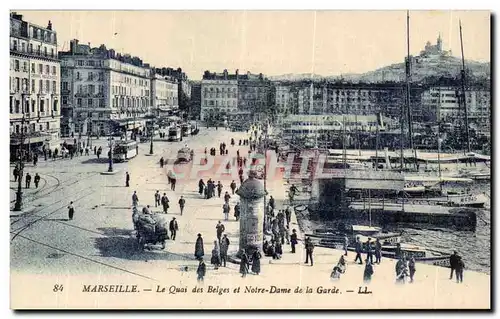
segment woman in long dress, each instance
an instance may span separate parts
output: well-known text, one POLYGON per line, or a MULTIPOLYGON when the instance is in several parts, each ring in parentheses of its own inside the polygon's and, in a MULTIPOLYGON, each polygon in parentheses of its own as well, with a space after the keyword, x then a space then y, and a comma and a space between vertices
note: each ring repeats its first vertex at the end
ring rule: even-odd
POLYGON ((194 256, 198 259, 202 258, 204 255, 204 251, 203 240, 200 233, 198 235, 195 246, 195 251, 194 256))
POLYGON ((216 271, 221 264, 220 249, 219 243, 218 241, 214 241, 214 247, 212 251, 211 264, 214 264, 216 271))
POLYGON ((245 277, 248 272, 248 264, 249 262, 248 257, 245 251, 243 249, 241 252, 241 256, 240 269, 239 271, 242 275, 242 277, 245 277))
POLYGON ((259 275, 261 266, 260 261, 260 260, 262 257, 262 256, 258 249, 256 250, 255 250, 252 256, 252 266, 251 268, 252 272, 258 275, 259 275))

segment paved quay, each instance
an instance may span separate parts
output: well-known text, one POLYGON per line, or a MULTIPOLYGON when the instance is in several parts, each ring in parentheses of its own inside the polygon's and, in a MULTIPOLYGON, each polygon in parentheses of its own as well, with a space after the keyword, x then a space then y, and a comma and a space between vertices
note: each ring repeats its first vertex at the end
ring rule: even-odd
MULTIPOLYGON (((198 136, 187 138, 180 143, 155 142, 155 155, 145 156, 149 151, 149 143, 140 144, 138 156, 127 163, 115 163, 116 175, 101 175, 107 168, 106 160, 96 161, 94 156, 44 162, 42 158, 37 167, 27 167, 31 175, 38 172, 46 182, 38 194, 33 193, 27 206, 36 207, 32 213, 11 218, 11 274, 13 282, 34 283, 31 291, 19 286, 11 286, 13 295, 18 295, 16 307, 30 306, 59 307, 71 308, 101 306, 121 308, 125 302, 138 309, 143 308, 272 308, 300 309, 313 308, 337 309, 396 308, 490 308, 490 275, 465 271, 463 285, 448 279, 449 269, 418 264, 414 284, 395 285, 394 261, 386 259, 374 267, 375 273, 367 288, 372 294, 358 294, 360 286, 364 292, 363 266, 353 264, 354 254, 349 252, 347 271, 339 280, 332 281, 329 275, 340 257, 341 251, 317 247, 314 252, 314 266, 305 265, 305 249, 300 243, 295 254, 289 253, 290 247, 285 244, 283 259, 275 261, 265 256, 261 261, 261 274, 240 278, 238 264, 229 263, 216 271, 210 264, 210 257, 216 235, 215 226, 221 219, 231 242, 229 253, 235 253, 238 247, 239 227, 231 212, 229 221, 223 221, 222 198, 203 199, 197 192, 198 178, 220 180, 224 185, 224 191, 230 191, 229 184, 234 177, 228 174, 216 176, 219 166, 225 166, 223 156, 216 156, 214 168, 194 174, 192 170, 201 168, 197 162, 176 167, 177 174, 189 172, 184 178, 179 178, 175 192, 169 189, 166 177, 178 149, 184 144, 202 153, 205 147, 215 147, 217 151, 220 142, 225 141, 230 154, 247 154, 248 147, 228 145, 230 138, 245 138, 247 133, 203 128, 198 136), (176 216, 180 228, 175 242, 168 240, 165 249, 140 250, 136 246, 131 215, 131 198, 133 191, 137 191, 140 207, 150 204, 155 212, 153 195, 156 190, 167 194, 171 204, 166 220, 176 216), (107 285, 137 285, 142 294, 82 293, 83 285, 107 285), (197 262, 194 258, 194 245, 198 232, 203 235, 207 274, 202 284, 196 282, 197 262), (67 221, 67 206, 71 200, 75 202, 75 220, 67 221), (186 207, 181 217, 177 203, 182 194, 186 200, 186 207), (161 156, 169 160, 169 165, 161 169, 158 163, 161 156), (131 176, 131 187, 124 187, 127 170, 131 176), (54 284, 65 285, 62 292, 53 293, 54 284), (195 287, 204 289, 203 293, 193 293, 195 287), (293 292, 298 286, 302 291, 293 292)), ((275 178, 267 182, 268 191, 276 200, 278 208, 283 206, 288 185, 281 179, 275 178)), ((303 238, 293 213, 291 227, 299 230, 299 237, 303 238)), ((238 200, 238 195, 231 195, 231 208, 238 200)))

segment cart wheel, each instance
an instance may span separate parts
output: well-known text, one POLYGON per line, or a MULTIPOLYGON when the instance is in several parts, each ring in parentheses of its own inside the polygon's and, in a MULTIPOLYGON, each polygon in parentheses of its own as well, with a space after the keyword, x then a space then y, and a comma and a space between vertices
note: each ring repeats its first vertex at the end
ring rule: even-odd
POLYGON ((162 250, 165 249, 166 245, 166 241, 164 239, 161 243, 162 250))

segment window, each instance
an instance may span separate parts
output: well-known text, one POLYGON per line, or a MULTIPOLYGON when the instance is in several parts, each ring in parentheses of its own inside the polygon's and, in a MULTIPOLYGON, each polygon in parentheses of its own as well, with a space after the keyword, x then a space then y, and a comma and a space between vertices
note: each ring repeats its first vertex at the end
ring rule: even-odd
POLYGON ((57 74, 56 70, 56 66, 52 66, 52 74, 55 75, 57 74))
POLYGON ((38 66, 38 72, 39 74, 43 74, 43 66, 44 65, 40 64, 38 66))
POLYGON ((51 48, 51 57, 55 57, 54 50, 55 49, 51 48))
POLYGON ((93 60, 89 60, 88 62, 87 60, 88 66, 92 66, 92 68, 95 64, 93 60))
POLYGON ((37 45, 37 52, 35 53, 40 54, 41 54, 41 45, 37 45))
POLYGON ((47 80, 45 82, 45 91, 48 93, 50 90, 50 82, 51 81, 47 80))
POLYGON ((33 53, 33 45, 31 42, 29 45, 29 53, 33 53))
POLYGON ((17 51, 18 45, 18 44, 17 40, 14 40, 13 43, 13 50, 17 51))
POLYGON ((23 72, 28 72, 28 62, 23 62, 23 72))
POLYGON ((78 71, 76 74, 76 79, 79 80, 80 80, 80 74, 78 71))
POLYGON ((10 96, 10 104, 9 102, 10 108, 10 114, 13 114, 13 98, 14 97, 10 96))
POLYGON ((14 63, 14 69, 15 71, 19 71, 19 60, 15 60, 14 63))
POLYGON ((95 92, 95 86, 93 85, 88 85, 88 89, 90 94, 94 94, 95 92))
POLYGON ((35 111, 35 102, 36 104, 35 100, 31 100, 31 109, 34 114, 35 111))
POLYGON ((40 100, 40 109, 39 111, 43 113, 44 112, 45 112, 44 108, 44 104, 45 100, 40 100))
POLYGON ((47 122, 46 125, 46 129, 49 130, 50 130, 50 122, 47 122))
POLYGON ((93 74, 94 73, 90 72, 88 74, 88 80, 91 81, 93 80, 93 74))
POLYGON ((15 102, 15 113, 20 113, 20 107, 19 109, 20 101, 16 99, 15 102))
POLYGON ((31 71, 32 73, 36 73, 35 63, 31 63, 31 71))
POLYGON ((53 103, 53 110, 56 114, 58 110, 58 102, 56 99, 53 103))
POLYGON ((51 66, 47 65, 45 67, 45 74, 49 75, 50 73, 50 67, 51 66))
POLYGON ((99 73, 99 81, 104 81, 104 73, 100 72, 102 73, 99 73))
POLYGON ((98 113, 99 115, 98 116, 99 118, 103 118, 103 113, 102 112, 98 113))
POLYGON ((20 80, 17 76, 15 79, 15 91, 18 92, 20 91, 20 80))
POLYGON ((57 88, 56 81, 52 81, 52 91, 53 93, 57 93, 57 88))
POLYGON ((99 102, 99 107, 105 107, 105 100, 104 99, 100 99, 99 102))
POLYGON ((62 90, 65 91, 69 91, 69 89, 68 82, 62 82, 62 90))
POLYGON ((104 86, 103 85, 99 85, 99 93, 102 94, 104 93, 104 86))
POLYGON ((91 107, 93 106, 93 99, 88 99, 88 106, 91 107))
POLYGON ((62 105, 64 105, 64 106, 68 104, 68 97, 67 96, 63 96, 62 99, 62 105))
POLYGON ((77 65, 79 66, 83 66, 84 65, 84 61, 82 60, 77 60, 77 65))
POLYGON ((44 92, 43 85, 43 80, 39 80, 39 92, 42 93, 44 92))
POLYGON ((44 56, 45 56, 49 55, 47 53, 47 47, 44 47, 44 56))
POLYGON ((82 100, 83 99, 79 98, 77 100, 77 106, 80 107, 82 106, 82 100))

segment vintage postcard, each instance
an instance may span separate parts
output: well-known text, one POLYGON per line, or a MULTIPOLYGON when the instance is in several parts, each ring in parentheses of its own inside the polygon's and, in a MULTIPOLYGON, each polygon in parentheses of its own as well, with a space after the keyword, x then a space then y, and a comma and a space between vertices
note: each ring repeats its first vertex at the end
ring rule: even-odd
POLYGON ((491 309, 491 114, 490 11, 41 11, 11 10, 9 95, 10 139, 10 288, 12 309, 491 309))

